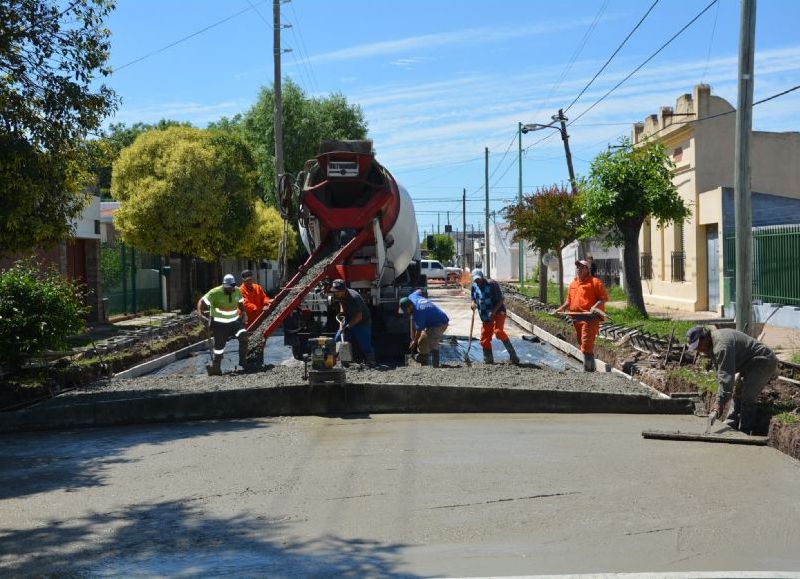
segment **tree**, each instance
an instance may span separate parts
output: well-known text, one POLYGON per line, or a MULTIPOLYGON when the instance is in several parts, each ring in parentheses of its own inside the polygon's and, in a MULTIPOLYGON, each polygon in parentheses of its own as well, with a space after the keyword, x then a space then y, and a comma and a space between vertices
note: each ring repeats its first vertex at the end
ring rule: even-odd
MULTIPOLYGON (((171 127, 162 131, 149 131, 141 134, 131 146, 122 151, 113 168, 112 193, 121 203, 119 211, 115 214, 115 223, 126 243, 155 254, 177 254, 181 256, 184 287, 189 289, 186 295, 191 296, 189 258, 197 257, 216 262, 225 255, 233 255, 251 218, 256 197, 256 175, 254 159, 245 143, 235 135, 185 127, 171 127)), ((187 297, 183 307, 192 308, 187 297)))
POLYGON ((115 4, 109 0, 74 0, 65 7, 54 1, 42 0, 0 0, 0 189, 4 193, 0 209, 0 252, 11 253, 58 242, 70 234, 73 220, 79 216, 88 199, 92 176, 85 170, 88 157, 84 142, 85 135, 98 128, 103 120, 116 107, 116 96, 107 86, 97 84, 98 76, 108 76, 109 32, 102 23, 115 4))
POLYGON ((608 244, 624 243, 624 268, 626 291, 629 304, 646 316, 640 277, 639 252, 639 234, 642 225, 647 218, 654 218, 660 227, 686 219, 691 213, 689 208, 679 195, 672 179, 674 165, 659 142, 633 148, 628 139, 623 139, 618 149, 601 153, 593 160, 583 196, 586 219, 585 233, 594 236, 603 236, 608 244))
POLYGON ((132 145, 140 134, 152 130, 164 130, 171 127, 192 127, 191 123, 166 119, 162 119, 157 124, 149 124, 138 122, 129 127, 122 123, 112 123, 107 130, 102 132, 99 138, 87 141, 86 145, 89 152, 90 162, 89 169, 95 177, 97 187, 102 198, 107 199, 111 197, 111 189, 112 167, 122 150, 132 145))
MULTIPOLYGON (((302 170, 305 161, 317 156, 321 140, 340 139, 362 139, 366 137, 367 127, 360 107, 348 104, 346 98, 340 94, 333 94, 323 98, 309 98, 297 84, 287 79, 282 86, 282 123, 284 139, 284 164, 286 172, 295 174, 302 170)), ((270 87, 263 87, 255 105, 241 117, 225 118, 208 126, 210 130, 242 135, 253 151, 259 168, 259 183, 268 206, 276 206, 275 185, 274 133, 274 90, 270 87)))
POLYGON ((445 234, 433 234, 433 247, 427 247, 427 238, 425 242, 426 249, 430 250, 432 258, 444 263, 448 263, 453 257, 455 253, 455 247, 454 240, 449 236, 445 234))
MULTIPOLYGON (((580 197, 574 194, 563 186, 554 185, 549 187, 541 188, 529 195, 524 195, 521 201, 505 208, 504 213, 508 223, 508 230, 513 231, 513 242, 526 241, 542 253, 553 251, 557 253, 559 264, 559 285, 560 301, 564 302, 563 269, 562 250, 578 238, 583 221, 580 197)), ((546 275, 540 275, 540 299, 546 303, 547 299, 547 284, 546 275)))
POLYGON ((63 350, 66 346, 66 338, 80 331, 84 325, 84 316, 90 311, 83 303, 84 288, 79 284, 65 278, 53 267, 46 267, 33 260, 17 261, 10 269, 0 273, 0 364, 14 370, 18 369, 25 360, 45 349, 63 350))
MULTIPOLYGON (((263 259, 277 260, 279 256, 279 248, 283 233, 283 221, 276 208, 268 207, 261 199, 255 201, 253 216, 240 237, 239 244, 235 251, 235 255, 250 260, 263 259)), ((289 237, 289 254, 290 258, 297 250, 298 246, 297 234, 290 228, 289 237)))

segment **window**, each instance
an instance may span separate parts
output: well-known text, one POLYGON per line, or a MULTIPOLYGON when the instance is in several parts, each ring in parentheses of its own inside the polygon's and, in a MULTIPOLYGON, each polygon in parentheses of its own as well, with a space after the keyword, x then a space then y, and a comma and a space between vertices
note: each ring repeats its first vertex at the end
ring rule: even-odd
POLYGON ((438 262, 432 262, 430 266, 434 269, 443 269, 443 266, 438 262))

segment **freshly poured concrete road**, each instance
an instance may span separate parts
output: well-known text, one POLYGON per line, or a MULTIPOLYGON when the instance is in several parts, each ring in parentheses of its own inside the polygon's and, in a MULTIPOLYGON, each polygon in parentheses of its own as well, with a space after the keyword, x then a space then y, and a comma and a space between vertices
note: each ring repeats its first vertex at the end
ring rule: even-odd
POLYGON ((117 428, 63 433, 3 436, 0 464, 0 574, 255 576, 474 576, 588 572, 790 570, 800 569, 800 464, 773 449, 697 443, 650 441, 640 438, 642 428, 702 430, 704 420, 692 417, 609 415, 468 415, 381 415, 359 418, 306 417, 117 428))

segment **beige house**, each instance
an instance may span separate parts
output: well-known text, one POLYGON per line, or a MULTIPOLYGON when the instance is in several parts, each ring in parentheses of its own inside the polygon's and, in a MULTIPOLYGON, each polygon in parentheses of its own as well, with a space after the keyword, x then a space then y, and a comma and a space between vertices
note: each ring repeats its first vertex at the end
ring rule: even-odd
MULTIPOLYGON (((660 229, 653 223, 645 222, 640 235, 641 273, 645 304, 688 311, 721 311, 731 296, 733 271, 725 272, 724 240, 735 237, 733 194, 736 110, 725 99, 712 95, 709 85, 696 85, 692 93, 679 96, 675 107, 665 107, 633 127, 633 143, 638 144, 658 140, 665 146, 676 166, 673 182, 693 213, 688 220, 660 229)), ((752 135, 752 206, 754 227, 800 223, 800 132, 781 133, 754 131, 752 135)))

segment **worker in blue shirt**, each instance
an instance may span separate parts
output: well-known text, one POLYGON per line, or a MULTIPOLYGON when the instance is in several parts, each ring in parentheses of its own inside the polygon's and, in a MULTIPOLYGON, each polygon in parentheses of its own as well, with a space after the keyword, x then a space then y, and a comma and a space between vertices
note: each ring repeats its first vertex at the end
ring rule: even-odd
POLYGON ((417 290, 407 297, 402 298, 399 303, 401 314, 410 314, 413 318, 415 329, 410 346, 411 350, 417 349, 419 353, 418 361, 423 365, 428 365, 430 357, 431 365, 436 368, 440 367, 440 355, 439 344, 449 324, 449 318, 446 313, 427 297, 423 295, 421 291, 417 290))

